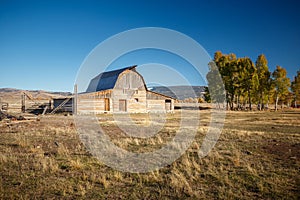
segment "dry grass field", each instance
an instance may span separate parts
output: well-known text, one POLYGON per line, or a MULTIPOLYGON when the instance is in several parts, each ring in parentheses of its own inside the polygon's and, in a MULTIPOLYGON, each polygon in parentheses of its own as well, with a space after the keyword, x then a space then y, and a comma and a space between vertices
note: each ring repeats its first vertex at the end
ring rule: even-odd
MULTIPOLYGON (((197 153, 207 129, 210 119, 210 112, 206 110, 189 112, 200 112, 201 120, 201 125, 198 129, 195 140, 186 153, 173 163, 159 170, 147 173, 130 173, 117 171, 105 165, 92 156, 81 143, 77 134, 72 116, 56 115, 46 115, 38 120, 29 120, 8 122, 0 121, 0 199, 300 199, 300 159, 300 110, 293 109, 276 112, 227 112, 223 131, 217 143, 208 156, 200 159, 197 153)), ((173 137, 178 127, 180 116, 177 110, 175 114, 168 114, 166 123, 159 133, 151 138, 139 139, 126 136, 115 124, 111 115, 99 115, 99 123, 115 144, 125 149, 136 152, 142 152, 151 151, 162 146, 173 137)), ((131 115, 136 123, 142 126, 147 123, 147 116, 142 114, 131 115)))

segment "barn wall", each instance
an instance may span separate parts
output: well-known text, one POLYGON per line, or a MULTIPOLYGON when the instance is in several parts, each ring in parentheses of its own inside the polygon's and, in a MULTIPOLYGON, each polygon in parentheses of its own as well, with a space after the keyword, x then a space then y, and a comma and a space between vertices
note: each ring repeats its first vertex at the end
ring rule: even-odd
POLYGON ((146 90, 144 82, 142 77, 137 72, 133 71, 124 71, 119 77, 117 81, 113 90, 112 98, 113 110, 115 112, 124 112, 124 111, 132 113, 137 112, 147 112, 146 90), (123 109, 124 102, 126 102, 126 109, 123 109))
POLYGON ((147 110, 146 92, 145 90, 143 91, 138 91, 134 93, 132 97, 128 100, 128 112, 146 112, 147 110))
POLYGON ((81 94, 78 95, 77 106, 77 112, 80 114, 97 113, 110 112, 112 110, 112 106, 110 98, 111 98, 111 94, 112 92, 111 90, 107 90, 105 91, 101 91, 89 93, 81 94), (110 110, 109 108, 110 111, 105 111, 105 98, 108 98, 110 101, 110 110))
POLYGON ((147 110, 150 112, 165 112, 165 100, 147 100, 147 110))
POLYGON ((167 96, 156 93, 155 92, 147 91, 147 110, 150 112, 167 112, 174 111, 174 99, 167 97, 167 96))
POLYGON ((77 105, 77 112, 82 114, 91 113, 103 113, 104 111, 104 99, 90 99, 78 98, 77 105))
POLYGON ((141 75, 134 71, 123 71, 125 72, 121 73, 115 85, 114 89, 123 89, 140 90, 146 90, 145 84, 143 79, 141 75))
POLYGON ((122 110, 120 110, 120 100, 126 100, 126 104, 127 108, 126 111, 129 112, 146 112, 146 107, 147 103, 146 98, 146 91, 140 90, 135 90, 131 91, 127 90, 121 90, 115 89, 114 91, 112 100, 113 108, 112 108, 114 112, 122 112, 122 110))
MULTIPOLYGON (((144 90, 121 90, 115 89, 112 94, 112 91, 103 92, 99 93, 100 92, 87 93, 78 95, 77 106, 77 114, 83 114, 111 112, 123 112, 125 111, 131 113, 157 112, 168 112, 174 110, 174 100, 166 98, 165 96, 154 93, 150 95, 152 99, 146 99, 147 95, 149 97, 148 91, 144 90), (120 100, 126 100, 126 110, 120 110, 120 100), (107 98, 109 102, 109 111, 105 111, 105 98, 103 97, 107 97, 110 96, 113 98, 107 98)), ((72 99, 66 104, 62 107, 64 111, 72 111, 72 99)), ((66 99, 54 99, 54 107, 56 107, 62 103, 66 99)))

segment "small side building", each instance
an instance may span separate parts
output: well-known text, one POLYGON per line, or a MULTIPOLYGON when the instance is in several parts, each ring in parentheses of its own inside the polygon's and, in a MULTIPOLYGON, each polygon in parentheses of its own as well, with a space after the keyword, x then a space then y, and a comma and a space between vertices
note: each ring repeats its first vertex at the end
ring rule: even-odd
MULTIPOLYGON (((77 101, 71 100, 71 102, 78 102, 73 104, 76 108, 77 114, 102 113, 136 113, 159 112, 170 112, 174 110, 174 99, 168 96, 150 91, 147 87, 143 78, 136 70, 137 65, 129 67, 111 71, 101 73, 90 81, 89 85, 85 93, 81 93, 77 95, 77 101)), ((62 99, 54 99, 54 106, 58 106, 58 101, 62 102, 62 99)))

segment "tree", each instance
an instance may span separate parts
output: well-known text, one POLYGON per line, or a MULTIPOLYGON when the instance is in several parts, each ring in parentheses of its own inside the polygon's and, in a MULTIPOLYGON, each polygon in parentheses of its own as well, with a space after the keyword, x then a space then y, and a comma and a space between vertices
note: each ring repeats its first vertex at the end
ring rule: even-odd
POLYGON ((223 55, 221 51, 217 51, 216 53, 215 51, 214 57, 214 61, 216 61, 220 59, 223 55))
POLYGON ((271 74, 270 72, 270 77, 267 82, 266 85, 266 90, 267 102, 266 106, 267 108, 269 107, 269 103, 271 99, 271 98, 275 92, 275 87, 273 79, 271 78, 271 74))
POLYGON ((255 66, 251 60, 251 59, 247 57, 243 58, 237 58, 235 54, 232 53, 227 55, 217 51, 214 56, 214 60, 219 70, 223 80, 225 86, 226 94, 227 108, 229 104, 231 110, 235 109, 234 108, 234 101, 240 109, 240 99, 243 99, 245 104, 246 95, 248 100, 250 110, 252 110, 252 99, 253 93, 256 89, 258 85, 258 80, 255 66))
POLYGON ((249 105, 249 109, 252 110, 252 96, 251 98, 252 90, 254 90, 257 86, 258 82, 257 77, 256 68, 250 58, 246 57, 245 58, 241 58, 239 64, 240 76, 240 80, 239 80, 241 88, 243 88, 247 93, 249 105))
POLYGON ((233 110, 233 101, 235 93, 237 88, 235 84, 237 81, 238 76, 237 75, 237 70, 235 60, 236 62, 236 55, 232 53, 227 55, 223 54, 219 51, 215 53, 214 57, 214 61, 216 65, 224 83, 226 94, 227 108, 229 103, 230 109, 233 110))
POLYGON ((280 98, 283 101, 285 97, 289 92, 290 83, 290 79, 286 77, 287 73, 285 69, 279 66, 278 65, 272 75, 274 80, 275 92, 275 111, 277 111, 278 107, 278 102, 280 98))
POLYGON ((289 91, 285 96, 284 100, 283 98, 282 101, 283 102, 289 107, 292 105, 291 103, 293 99, 293 95, 294 96, 292 92, 289 91))
POLYGON ((214 62, 211 62, 208 64, 210 69, 206 76, 208 83, 208 87, 205 87, 205 92, 204 96, 206 101, 209 102, 216 103, 219 109, 220 107, 221 109, 221 103, 222 105, 225 101, 225 96, 223 83, 222 78, 220 75, 218 68, 214 62))
POLYGON ((264 109, 264 104, 266 93, 268 93, 268 87, 270 83, 271 75, 271 74, 267 66, 268 62, 264 54, 260 54, 262 55, 259 55, 256 61, 257 76, 258 80, 258 85, 257 89, 259 105, 259 110, 264 109))
POLYGON ((204 89, 204 98, 205 102, 210 103, 211 103, 211 99, 208 87, 205 86, 204 89))
POLYGON ((297 106, 297 102, 299 102, 300 100, 300 71, 297 71, 297 75, 294 78, 294 79, 291 84, 291 91, 293 92, 294 98, 294 104, 296 108, 297 106))

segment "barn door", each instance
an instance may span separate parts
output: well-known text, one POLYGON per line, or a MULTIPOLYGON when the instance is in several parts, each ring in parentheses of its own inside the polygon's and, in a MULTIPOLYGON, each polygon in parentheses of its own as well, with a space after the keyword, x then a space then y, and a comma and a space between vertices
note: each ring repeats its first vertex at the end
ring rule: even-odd
POLYGON ((166 111, 170 111, 171 109, 171 101, 172 100, 169 99, 165 100, 165 107, 166 111))
POLYGON ((110 111, 110 103, 109 98, 105 98, 104 101, 105 105, 104 106, 104 111, 110 111))
POLYGON ((120 99, 119 102, 119 111, 126 112, 127 112, 127 104, 125 99, 120 99))

